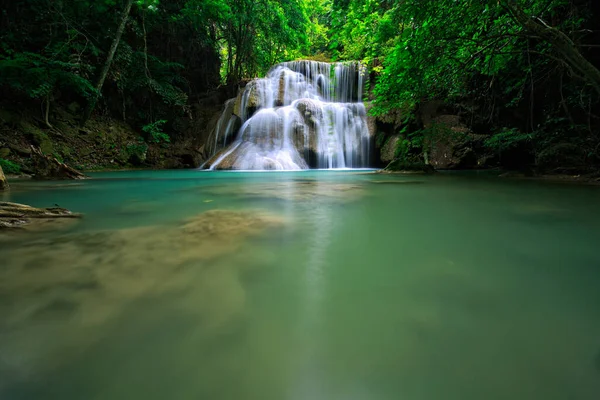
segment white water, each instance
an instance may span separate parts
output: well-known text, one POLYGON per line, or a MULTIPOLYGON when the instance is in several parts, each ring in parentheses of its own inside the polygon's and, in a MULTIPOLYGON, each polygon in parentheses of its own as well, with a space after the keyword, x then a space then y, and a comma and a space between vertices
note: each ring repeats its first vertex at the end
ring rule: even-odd
POLYGON ((370 137, 365 108, 362 99, 365 74, 364 68, 359 63, 342 63, 332 64, 309 61, 297 61, 280 64, 274 67, 265 78, 252 80, 234 100, 236 115, 227 112, 234 104, 228 102, 215 130, 212 158, 208 163, 211 169, 259 170, 299 170, 311 167, 323 169, 342 168, 364 168, 369 166, 370 137), (237 118, 241 120, 242 125, 232 143, 225 149, 237 118))
POLYGON ((230 136, 235 120, 228 115, 226 111, 232 104, 236 99, 229 99, 225 104, 223 113, 219 119, 216 126, 215 131, 215 141, 212 148, 212 153, 215 154, 218 150, 220 145, 220 141, 224 142, 222 146, 223 148, 226 144, 226 139, 230 136))

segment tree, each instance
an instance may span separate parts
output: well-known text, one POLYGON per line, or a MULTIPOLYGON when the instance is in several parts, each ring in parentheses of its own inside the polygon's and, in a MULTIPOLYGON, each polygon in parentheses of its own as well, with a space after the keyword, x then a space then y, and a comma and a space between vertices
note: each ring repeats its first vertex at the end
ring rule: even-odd
POLYGON ((555 48, 563 61, 571 70, 572 74, 577 74, 584 80, 594 87, 594 88, 600 96, 600 70, 582 56, 574 42, 563 32, 550 26, 539 16, 529 17, 519 5, 509 2, 504 2, 503 5, 510 13, 519 24, 530 34, 547 42, 555 48))
MULTIPOLYGON (((437 2, 414 0, 395 0, 375 2, 368 0, 334 0, 331 9, 330 49, 333 57, 343 59, 358 58, 370 66, 374 79, 372 95, 374 102, 373 114, 381 116, 403 115, 405 130, 409 123, 418 127, 419 108, 431 100, 445 101, 485 134, 492 132, 491 138, 487 143, 503 152, 521 149, 532 154, 537 163, 552 159, 558 149, 576 148, 578 163, 589 165, 600 162, 598 156, 600 119, 593 111, 599 100, 600 71, 589 50, 594 48, 591 9, 593 2, 584 0, 575 2, 563 0, 465 1, 442 0, 437 2)), ((412 147, 422 147, 425 143, 423 129, 406 137, 412 147)))
POLYGON ((96 94, 90 100, 86 108, 81 122, 81 126, 85 125, 92 113, 96 105, 98 98, 101 94, 103 86, 112 63, 115 54, 121 40, 121 37, 125 29, 134 0, 127 0, 126 4, 121 17, 121 21, 119 25, 107 55, 106 60, 95 84, 96 94))

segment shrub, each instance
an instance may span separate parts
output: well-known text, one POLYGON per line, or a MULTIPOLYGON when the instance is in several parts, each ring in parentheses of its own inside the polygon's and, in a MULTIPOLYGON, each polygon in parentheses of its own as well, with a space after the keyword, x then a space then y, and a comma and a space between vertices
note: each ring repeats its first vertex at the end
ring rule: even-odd
POLYGON ((137 143, 127 145, 126 149, 127 159, 131 164, 136 165, 140 165, 144 163, 146 159, 147 155, 148 146, 140 136, 137 143))
POLYGON ((168 121, 164 120, 160 120, 155 122, 148 124, 142 127, 142 131, 148 135, 148 141, 151 143, 159 143, 163 142, 168 143, 170 142, 170 137, 165 133, 162 130, 163 125, 168 121))
POLYGON ((0 167, 1 165, 3 171, 7 174, 17 174, 21 173, 21 167, 17 164, 5 159, 0 158, 0 167))

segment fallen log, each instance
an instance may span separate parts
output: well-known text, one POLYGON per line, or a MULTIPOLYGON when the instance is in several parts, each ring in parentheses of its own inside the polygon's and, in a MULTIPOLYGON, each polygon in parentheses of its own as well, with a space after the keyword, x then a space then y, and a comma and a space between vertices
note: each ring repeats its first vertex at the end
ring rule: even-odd
POLYGON ((74 213, 67 209, 59 207, 43 208, 37 208, 22 204, 9 202, 0 202, 0 229, 5 228, 16 228, 21 227, 35 223, 47 221, 55 219, 74 218, 81 218, 83 214, 74 213))
POLYGON ((32 154, 32 162, 35 173, 35 179, 86 179, 87 176, 64 163, 61 162, 56 158, 45 154, 38 148, 31 146, 32 154))

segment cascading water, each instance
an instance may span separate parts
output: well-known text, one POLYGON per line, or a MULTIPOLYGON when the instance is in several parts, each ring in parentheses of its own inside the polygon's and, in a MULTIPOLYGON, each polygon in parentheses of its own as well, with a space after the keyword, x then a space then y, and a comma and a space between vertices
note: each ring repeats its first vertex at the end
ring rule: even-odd
POLYGON ((358 63, 342 63, 332 64, 309 61, 296 61, 281 64, 274 67, 265 78, 252 80, 235 98, 228 101, 211 137, 210 148, 213 154, 205 166, 212 169, 267 170, 295 170, 312 168, 356 168, 369 167, 370 135, 365 106, 362 101, 365 73, 363 66, 358 63), (234 131, 238 133, 231 142, 234 131))

